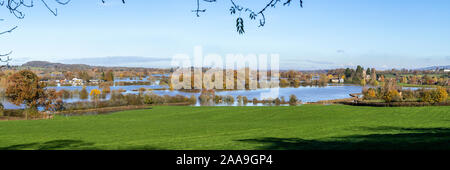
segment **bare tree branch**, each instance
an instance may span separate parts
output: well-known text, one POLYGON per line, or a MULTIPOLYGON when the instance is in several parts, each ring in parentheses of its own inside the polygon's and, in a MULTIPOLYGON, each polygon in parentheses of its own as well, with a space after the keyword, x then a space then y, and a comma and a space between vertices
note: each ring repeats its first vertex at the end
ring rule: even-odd
POLYGON ((8 30, 1 32, 0 31, 0 35, 8 33, 10 33, 18 27, 19 26, 14 26, 14 27, 8 30))
MULTIPOLYGON (((9 12, 15 17, 18 19, 22 19, 26 16, 22 10, 25 8, 30 8, 34 7, 34 1, 32 0, 0 0, 0 6, 2 7, 6 7, 9 12)), ((11 52, 4 54, 0 54, 0 62, 7 63, 8 66, 9 61, 11 61, 10 55, 12 54, 12 50, 11 52), (7 57, 4 60, 3 57, 7 57)), ((40 0, 44 5, 53 15, 57 16, 57 8, 52 9, 49 5, 45 0, 40 0)), ((57 3, 61 5, 65 5, 69 3, 71 0, 53 0, 57 3)), ((19 27, 15 26, 5 31, 0 32, 0 35, 7 34, 5 33, 10 33, 19 27)), ((0 21, 4 21, 4 19, 0 19, 0 21)))
POLYGON ((9 53, 5 54, 0 54, 0 62, 5 63, 7 64, 5 65, 9 67, 9 61, 11 61, 12 60, 9 55, 13 52, 11 50, 9 53), (3 59, 3 57, 6 57, 6 59, 3 59))
MULTIPOLYGON (((105 3, 105 0, 102 0, 102 3, 105 3)), ((122 3, 125 3, 125 0, 122 0, 122 3)))
MULTIPOLYGON (((12 60, 11 59, 9 56, 12 52, 11 50, 9 53, 3 54, 0 53, 0 62, 7 62, 7 66, 8 64, 8 62, 12 60), (2 57, 6 57, 4 56, 8 57, 4 60, 3 61, 2 57)), ((16 26, 6 31, 0 32, 0 35, 8 33, 10 33, 18 27, 16 26)), ((3 21, 3 19, 0 19, 0 21, 3 21)))
MULTIPOLYGON (((3 0, 0 2, 0 6, 5 6, 9 11, 12 14, 17 18, 19 19, 23 19, 25 16, 25 15, 22 11, 23 8, 29 8, 34 7, 34 1, 32 0, 3 0)), ((57 16, 57 8, 52 9, 48 4, 46 0, 40 0, 44 5, 53 15, 57 16)), ((52 0, 58 4, 63 5, 67 5, 71 0, 52 0)))
MULTIPOLYGON (((231 4, 230 11, 231 15, 233 15, 239 12, 239 16, 236 21, 237 33, 241 34, 245 33, 244 26, 244 21, 242 17, 240 17, 242 13, 248 13, 250 20, 254 20, 259 17, 259 27, 263 27, 266 23, 266 19, 265 15, 266 9, 267 11, 269 7, 275 8, 280 1, 281 3, 281 0, 270 0, 265 6, 265 7, 258 11, 252 10, 252 9, 241 6, 236 3, 235 4, 235 0, 230 0, 231 4)), ((199 12, 206 12, 206 9, 200 9, 200 0, 197 0, 197 9, 192 11, 197 13, 196 14, 198 18, 199 16, 199 12)), ((292 0, 286 0, 283 4, 283 6, 288 6, 290 5, 292 0)), ((303 8, 303 0, 299 0, 300 7, 303 8)), ((216 0, 204 0, 202 1, 209 2, 216 2, 216 0)))
MULTIPOLYGON (((265 26, 266 22, 265 11, 270 7, 275 8, 279 2, 283 0, 270 0, 261 10, 257 11, 236 4, 234 0, 230 0, 231 4, 230 10, 231 16, 239 12, 239 16, 236 20, 236 29, 239 34, 245 33, 244 26, 244 18, 240 17, 242 13, 248 13, 250 20, 256 20, 256 18, 259 18, 259 27, 265 26)), ((8 11, 18 19, 22 19, 26 16, 22 11, 23 8, 29 8, 34 7, 34 0, 0 0, 0 6, 6 7, 8 11)), ((192 10, 192 12, 195 12, 196 16, 200 17, 199 13, 206 12, 206 9, 200 9, 200 1, 208 2, 209 3, 215 2, 218 0, 196 0, 197 6, 196 10, 192 10)), ((57 16, 58 12, 57 8, 51 8, 46 0, 40 0, 49 11, 55 16, 57 16)), ((4 54, 0 54, 0 62, 7 62, 11 61, 10 54, 12 54, 12 50, 11 52, 4 54), (2 59, 2 57, 7 57, 6 59, 2 59)), ((66 5, 72 0, 52 0, 60 5, 66 5)), ((10 33, 15 30, 19 26, 14 26, 8 30, 1 32, 0 31, 0 35, 10 33)), ((290 5, 292 0, 287 0, 282 4, 285 6, 290 5)), ((300 7, 303 8, 303 1, 299 0, 300 7)), ((124 5, 126 0, 121 0, 124 5)), ((105 0, 100 0, 104 3, 105 3, 105 0)), ((4 19, 0 19, 0 21, 4 21, 4 19)))
MULTIPOLYGON (((192 12, 195 12, 197 17, 200 17, 199 12, 206 12, 206 9, 200 9, 200 0, 197 0, 197 9, 196 10, 192 10, 192 12)), ((203 1, 212 3, 210 2, 216 2, 216 0, 203 0, 203 1)))
MULTIPOLYGON (((5 54, 0 54, 0 57, 8 56, 13 52, 11 50, 9 53, 5 54)), ((2 61, 1 58, 0 59, 0 61, 2 61)))

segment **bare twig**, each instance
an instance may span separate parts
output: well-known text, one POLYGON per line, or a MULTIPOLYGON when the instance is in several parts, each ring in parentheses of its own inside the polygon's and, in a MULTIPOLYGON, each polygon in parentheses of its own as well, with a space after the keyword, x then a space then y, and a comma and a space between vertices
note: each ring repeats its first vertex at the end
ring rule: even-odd
MULTIPOLYGON (((105 0, 102 0, 102 3, 105 3, 105 0)), ((125 0, 122 0, 122 3, 125 3, 125 0)))
POLYGON ((0 35, 8 33, 10 33, 18 27, 19 26, 14 26, 14 27, 8 30, 1 32, 0 31, 0 35))
MULTIPOLYGON (((0 57, 8 56, 13 52, 11 50, 9 53, 5 54, 0 54, 0 57)), ((0 59, 0 61, 2 61, 1 58, 0 59)))
MULTIPOLYGON (((237 13, 239 13, 239 17, 237 19, 236 22, 237 32, 242 35, 245 31, 244 30, 244 23, 243 18, 240 17, 241 13, 248 13, 250 20, 254 20, 259 17, 259 27, 261 27, 265 25, 266 24, 266 20, 265 13, 268 8, 271 7, 275 8, 280 1, 281 3, 281 0, 270 0, 261 10, 257 11, 238 5, 234 0, 230 0, 231 5, 230 9, 230 13, 233 15, 237 13)), ((200 0, 197 0, 197 9, 192 11, 192 12, 196 12, 197 17, 199 17, 199 12, 204 12, 207 10, 205 9, 200 9, 200 0)), ((283 4, 284 6, 288 5, 289 6, 290 5, 292 0, 286 0, 283 4)), ((303 8, 303 0, 299 0, 300 7, 303 8)), ((209 2, 216 2, 216 0, 204 0, 202 1, 209 2)))
MULTIPOLYGON (((195 12, 197 17, 199 17, 199 15, 200 17, 199 12, 206 12, 206 9, 200 9, 200 0, 197 0, 197 9, 196 10, 192 10, 192 12, 195 12)), ((203 1, 212 3, 210 2, 216 2, 216 0, 203 0, 203 1)))

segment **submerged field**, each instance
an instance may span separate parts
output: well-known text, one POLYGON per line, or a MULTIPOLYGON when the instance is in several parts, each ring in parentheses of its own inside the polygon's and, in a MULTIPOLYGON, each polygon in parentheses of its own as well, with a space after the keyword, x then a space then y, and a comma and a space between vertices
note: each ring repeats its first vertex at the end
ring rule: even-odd
POLYGON ((59 116, 52 120, 0 121, 0 149, 151 149, 300 149, 304 150, 377 149, 450 149, 450 107, 446 106, 438 107, 404 107, 386 108, 333 105, 326 106, 318 105, 305 105, 294 107, 200 107, 178 106, 161 106, 143 110, 124 111, 106 115, 63 117, 59 116))

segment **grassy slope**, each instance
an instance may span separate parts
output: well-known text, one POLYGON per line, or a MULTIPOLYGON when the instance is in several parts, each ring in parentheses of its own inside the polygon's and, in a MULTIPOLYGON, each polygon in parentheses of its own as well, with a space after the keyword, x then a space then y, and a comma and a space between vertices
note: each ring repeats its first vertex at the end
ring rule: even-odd
POLYGON ((52 120, 14 121, 0 122, 0 149, 378 149, 450 149, 450 107, 380 108, 333 105, 331 106, 306 105, 295 107, 205 107, 163 106, 145 110, 126 111, 107 115, 68 117, 58 117, 52 120))

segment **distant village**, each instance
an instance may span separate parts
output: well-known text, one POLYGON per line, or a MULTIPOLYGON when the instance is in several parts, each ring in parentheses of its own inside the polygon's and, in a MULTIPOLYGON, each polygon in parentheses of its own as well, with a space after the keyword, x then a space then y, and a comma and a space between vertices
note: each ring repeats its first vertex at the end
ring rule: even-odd
MULTIPOLYGON (((42 61, 32 61, 19 66, 13 66, 3 67, 0 76, 0 82, 5 83, 7 76, 12 74, 15 70, 28 69, 32 70, 39 77, 41 82, 45 83, 49 86, 97 86, 107 82, 112 83, 116 79, 128 79, 132 82, 137 80, 154 81, 158 78, 163 85, 169 85, 170 74, 174 69, 139 68, 123 67, 104 67, 75 64, 76 65, 69 64, 53 63, 42 61), (160 77, 156 77, 152 75, 163 75, 160 77)), ((449 80, 450 69, 422 70, 394 70, 396 69, 379 71, 373 68, 365 68, 358 66, 355 68, 337 69, 310 71, 284 70, 280 71, 280 87, 307 85, 325 85, 329 83, 339 83, 364 85, 371 85, 376 86, 388 79, 395 79, 398 83, 416 85, 439 85, 448 86, 449 80)), ((125 85, 124 82, 118 82, 122 85, 125 85)))

